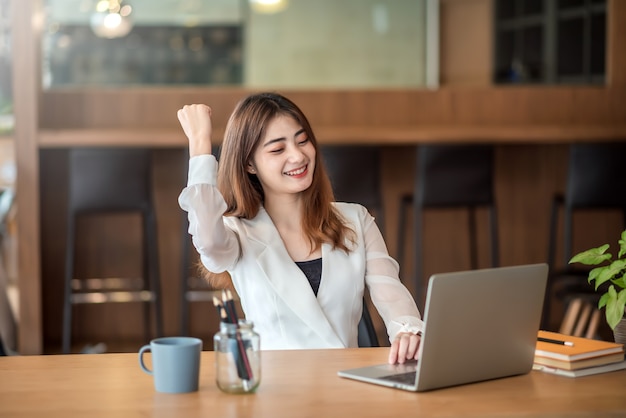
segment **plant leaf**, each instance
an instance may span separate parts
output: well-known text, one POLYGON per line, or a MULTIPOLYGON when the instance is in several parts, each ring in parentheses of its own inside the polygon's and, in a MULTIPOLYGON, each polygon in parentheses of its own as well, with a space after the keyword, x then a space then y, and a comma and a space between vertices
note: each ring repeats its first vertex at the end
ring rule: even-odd
POLYGON ((609 299, 606 306, 606 317, 608 325, 613 329, 614 329, 623 317, 626 304, 626 289, 622 289, 618 294, 615 290, 614 286, 609 287, 609 299))
POLYGON ((587 265, 596 265, 611 259, 612 255, 609 253, 605 254, 606 250, 609 248, 609 244, 605 244, 599 247, 590 249, 577 254, 569 260, 569 264, 575 263, 579 263, 587 265))
POLYGON ((620 246, 620 249, 618 253, 618 258, 621 258, 625 253, 626 255, 626 230, 624 230, 621 235, 621 239, 618 242, 620 246))
POLYGON ((613 284, 622 289, 625 289, 626 287, 626 277, 624 276, 612 280, 612 282, 613 284))
POLYGON ((598 309, 605 307, 609 298, 609 292, 607 292, 600 297, 598 304, 598 309))
POLYGON ((588 275, 588 283, 590 283, 594 280, 599 276, 601 272, 608 268, 608 266, 603 266, 601 267, 597 267, 591 270, 588 275))
POLYGON ((609 265, 600 272, 598 276, 595 280, 595 289, 597 290, 600 285, 612 279, 619 274, 626 265, 626 259, 622 260, 616 260, 609 265))

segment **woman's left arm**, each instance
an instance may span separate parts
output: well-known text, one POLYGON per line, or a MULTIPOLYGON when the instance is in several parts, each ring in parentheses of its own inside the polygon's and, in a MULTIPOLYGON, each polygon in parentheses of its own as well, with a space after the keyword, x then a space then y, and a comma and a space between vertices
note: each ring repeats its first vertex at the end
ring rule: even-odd
POLYGON ((362 217, 363 236, 366 256, 366 269, 365 280, 373 303, 385 323, 391 344, 389 359, 389 363, 403 363, 409 359, 417 359, 421 334, 424 325, 414 299, 412 295, 399 279, 399 265, 388 253, 387 248, 381 233, 372 216, 366 210, 362 217))

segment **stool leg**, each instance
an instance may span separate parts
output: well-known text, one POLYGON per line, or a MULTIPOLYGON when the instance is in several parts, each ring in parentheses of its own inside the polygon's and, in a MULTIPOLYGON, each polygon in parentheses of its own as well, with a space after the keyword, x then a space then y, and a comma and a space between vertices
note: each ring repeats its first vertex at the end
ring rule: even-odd
POLYGON ((188 220, 185 212, 183 213, 181 225, 181 279, 180 286, 180 334, 184 336, 189 335, 189 302, 187 298, 189 271, 190 238, 188 232, 188 220))
POLYGON ((400 267, 400 279, 402 280, 404 264, 405 249, 406 235, 405 233, 406 229, 406 213, 413 200, 412 195, 406 194, 401 197, 399 208, 398 218, 397 241, 397 260, 400 267))
MULTIPOLYGON (((157 338, 163 335, 161 299, 160 280, 160 275, 158 251, 157 230, 157 226, 154 212, 150 209, 146 215, 144 228, 147 241, 144 248, 147 253, 147 275, 150 287, 152 294, 152 303, 155 321, 155 331, 157 338)), ((150 316, 146 316, 146 322, 148 325, 150 316)), ((147 305, 148 309, 147 313, 149 313, 149 305, 147 305)), ((149 331, 149 327, 146 329, 149 331)))
POLYGON ((75 222, 74 217, 70 215, 67 221, 67 227, 65 269, 64 289, 63 310, 62 350, 62 352, 66 354, 70 353, 71 345, 72 310, 72 283, 74 271, 75 233, 75 222))
POLYGON ((498 224, 498 219, 496 206, 492 204, 489 211, 491 238, 490 236, 491 246, 491 257, 492 267, 499 267, 499 247, 498 224))
POLYGON ((414 231, 413 235, 414 243, 414 288, 416 303, 424 302, 423 291, 423 287, 426 285, 423 282, 423 254, 422 250, 423 234, 423 211, 418 203, 414 203, 414 231))
POLYGON ((478 266, 477 255, 477 245, 478 247, 476 228, 476 211, 475 207, 468 207, 468 224, 470 256, 470 266, 472 270, 476 270, 478 266))

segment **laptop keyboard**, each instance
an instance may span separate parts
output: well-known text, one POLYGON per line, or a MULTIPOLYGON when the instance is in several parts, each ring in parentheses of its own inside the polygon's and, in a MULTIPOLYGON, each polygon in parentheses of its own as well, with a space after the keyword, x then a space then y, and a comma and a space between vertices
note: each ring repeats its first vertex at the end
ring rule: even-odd
POLYGON ((404 384, 411 385, 415 384, 416 375, 416 371, 409 372, 398 374, 391 375, 380 377, 380 379, 386 380, 390 381, 404 384))

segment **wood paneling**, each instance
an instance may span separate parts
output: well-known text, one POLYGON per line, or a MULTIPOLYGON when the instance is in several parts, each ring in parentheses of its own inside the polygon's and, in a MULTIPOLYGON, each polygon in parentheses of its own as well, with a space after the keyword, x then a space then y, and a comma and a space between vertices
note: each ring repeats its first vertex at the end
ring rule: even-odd
MULTIPOLYGON (((512 126, 516 129, 543 127, 594 127, 623 126, 626 122, 626 85, 608 88, 598 87, 527 87, 442 88, 435 91, 417 90, 357 90, 307 91, 288 90, 282 91, 300 106, 316 129, 343 129, 348 135, 351 129, 366 130, 370 128, 419 130, 431 127, 463 130, 468 127, 480 127, 484 128, 512 126)), ((40 127, 43 131, 68 130, 165 130, 178 131, 177 109, 188 103, 206 103, 212 106, 215 126, 220 131, 224 129, 227 120, 237 101, 252 91, 241 89, 137 89, 128 90, 48 91, 43 94, 40 127)))
POLYGON ((440 81, 443 86, 452 85, 456 87, 475 86, 487 86, 491 84, 492 64, 492 37, 493 31, 492 14, 493 0, 440 0, 440 20, 441 24, 440 37, 440 81))
POLYGON ((607 78, 608 82, 611 86, 626 85, 626 55, 624 52, 624 43, 626 40, 626 2, 619 0, 607 0, 608 9, 607 20, 608 18, 607 33, 607 78))

